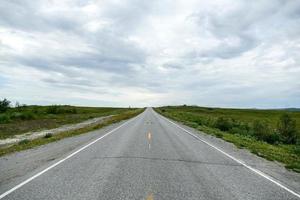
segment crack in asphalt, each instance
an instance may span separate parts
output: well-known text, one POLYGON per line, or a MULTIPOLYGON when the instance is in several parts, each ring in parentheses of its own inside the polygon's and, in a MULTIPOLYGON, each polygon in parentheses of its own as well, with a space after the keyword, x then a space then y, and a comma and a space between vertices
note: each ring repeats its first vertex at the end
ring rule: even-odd
POLYGON ((242 165, 241 164, 237 164, 231 163, 232 164, 226 163, 208 162, 204 161, 188 160, 184 159, 180 159, 162 158, 150 157, 132 156, 116 156, 112 157, 106 156, 108 157, 93 157, 93 159, 128 159, 140 159, 147 160, 162 161, 179 162, 192 163, 196 164, 211 165, 228 166, 238 166, 242 167, 242 165))

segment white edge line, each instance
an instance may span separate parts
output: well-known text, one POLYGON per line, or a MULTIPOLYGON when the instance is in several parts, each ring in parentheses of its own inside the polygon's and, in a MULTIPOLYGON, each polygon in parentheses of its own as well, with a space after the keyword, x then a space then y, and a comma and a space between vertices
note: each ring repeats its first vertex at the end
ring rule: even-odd
POLYGON ((189 131, 183 128, 177 124, 173 122, 165 117, 161 115, 159 116, 161 116, 166 120, 179 128, 190 135, 206 144, 211 147, 220 152, 226 156, 230 158, 255 173, 270 181, 283 189, 299 198, 300 198, 300 194, 288 188, 275 180, 269 176, 259 170, 252 167, 246 164, 242 161, 230 155, 217 147, 202 139, 197 136, 189 131))
POLYGON ((130 120, 126 122, 112 130, 106 133, 102 136, 84 146, 72 153, 66 157, 53 164, 40 172, 31 177, 24 181, 7 191, 0 195, 0 199, 2 199, 11 193, 20 188, 26 184, 30 182, 36 178, 40 176, 48 171, 53 168, 65 161, 82 151, 95 143, 100 140, 127 124, 134 120, 137 117, 135 117, 130 120))

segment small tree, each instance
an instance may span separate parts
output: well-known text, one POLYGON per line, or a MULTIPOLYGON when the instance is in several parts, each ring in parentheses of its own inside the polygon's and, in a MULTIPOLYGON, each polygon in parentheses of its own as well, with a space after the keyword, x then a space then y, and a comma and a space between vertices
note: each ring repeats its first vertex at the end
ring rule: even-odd
POLYGON ((274 132, 273 131, 268 124, 264 121, 255 120, 253 123, 253 128, 252 126, 254 136, 260 140, 262 140, 272 144, 278 141, 279 139, 278 134, 277 134, 274 132))
POLYGON ((222 117, 218 117, 215 123, 215 127, 222 131, 227 131, 231 129, 232 127, 232 120, 231 120, 227 118, 222 117))
POLYGON ((277 127, 278 131, 281 135, 283 139, 283 142, 288 144, 292 144, 296 143, 297 139, 297 135, 296 122, 295 120, 291 118, 291 116, 287 114, 283 114, 280 118, 277 127))
POLYGON ((1 100, 3 101, 0 100, 0 113, 6 112, 9 108, 10 104, 10 101, 5 98, 6 99, 1 100))

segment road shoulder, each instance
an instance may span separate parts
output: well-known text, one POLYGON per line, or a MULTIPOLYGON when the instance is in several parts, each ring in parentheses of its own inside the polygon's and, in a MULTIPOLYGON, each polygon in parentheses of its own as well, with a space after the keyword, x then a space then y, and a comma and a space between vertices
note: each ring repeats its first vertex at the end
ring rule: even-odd
MULTIPOLYGON (((175 123, 181 127, 187 130, 196 135, 203 140, 221 149, 228 154, 242 161, 248 165, 264 173, 280 183, 281 183, 289 188, 294 191, 300 193, 300 174, 286 169, 283 164, 276 162, 267 160, 252 153, 246 149, 241 149, 237 148, 234 144, 227 142, 221 139, 197 130, 187 126, 181 123, 168 118, 171 121, 175 123)), ((158 115, 163 116, 157 113, 158 115)))

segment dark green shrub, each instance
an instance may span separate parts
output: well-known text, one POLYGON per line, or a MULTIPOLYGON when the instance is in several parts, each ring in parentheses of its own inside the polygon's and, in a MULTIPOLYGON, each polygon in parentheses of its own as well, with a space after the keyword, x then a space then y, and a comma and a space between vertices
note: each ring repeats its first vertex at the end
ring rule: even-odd
POLYGON ((1 114, 0 115, 0 123, 6 123, 10 122, 10 116, 9 118, 8 114, 3 114, 5 113, 1 114))
POLYGON ((198 126, 198 124, 194 122, 187 121, 184 123, 188 126, 192 127, 193 128, 197 128, 198 126))
POLYGON ((222 117, 218 117, 216 121, 215 122, 215 127, 222 131, 229 131, 232 127, 232 121, 227 118, 222 117))
POLYGON ((38 108, 36 107, 34 107, 33 106, 32 111, 34 114, 39 114, 40 112, 38 108))
POLYGON ((203 123, 202 124, 202 119, 198 118, 196 118, 192 120, 194 122, 198 124, 198 125, 202 125, 203 123))
POLYGON ((64 113, 73 114, 77 114, 77 109, 75 108, 63 108, 65 109, 60 109, 60 112, 58 113, 64 113))
POLYGON ((48 107, 47 106, 46 113, 49 114, 77 114, 77 109, 73 107, 67 106, 63 106, 53 105, 48 107))
POLYGON ((28 111, 28 112, 21 113, 23 114, 21 117, 22 120, 27 120, 36 119, 36 115, 32 112, 28 111))
POLYGON ((269 136, 264 139, 264 141, 265 141, 271 144, 279 143, 280 141, 280 136, 277 132, 273 131, 275 132, 272 132, 269 136))
POLYGON ((26 112, 15 112, 10 115, 10 118, 13 119, 24 120, 28 120, 35 119, 36 117, 34 113, 28 111, 26 112))
POLYGON ((53 105, 48 107, 47 106, 46 113, 49 114, 58 114, 60 109, 59 110, 59 106, 55 105, 53 105))
POLYGON ((219 132, 218 132, 214 135, 219 138, 223 138, 223 134, 219 132))
POLYGON ((291 116, 287 114, 283 114, 280 118, 277 127, 277 129, 281 136, 284 143, 289 144, 295 144, 297 141, 297 136, 296 121, 290 117, 291 116))
POLYGON ((10 101, 6 100, 8 99, 4 99, 1 101, 0 99, 0 113, 6 112, 9 108, 10 106, 10 101))
POLYGON ((22 113, 18 112, 14 112, 10 114, 10 118, 13 119, 20 119, 22 115, 22 113))
POLYGON ((248 131, 240 127, 232 127, 229 131, 230 133, 235 134, 243 135, 247 135, 250 133, 248 131))
POLYGON ((27 144, 31 141, 27 139, 23 139, 25 140, 22 140, 17 144, 22 145, 27 144))
POLYGON ((279 137, 277 133, 271 129, 269 125, 265 122, 257 120, 255 120, 253 124, 253 135, 260 140, 262 140, 272 144, 279 141, 279 137))
POLYGON ((294 145, 294 146, 293 150, 295 154, 300 155, 300 145, 294 145))
POLYGON ((50 138, 54 135, 52 133, 48 133, 43 137, 46 138, 50 138))
POLYGON ((215 120, 209 117, 210 118, 206 118, 202 120, 204 126, 205 125, 209 127, 215 127, 215 120))
POLYGON ((229 131, 230 133, 244 135, 249 135, 250 133, 250 129, 251 129, 249 125, 246 123, 241 122, 234 120, 232 122, 232 127, 229 131))

